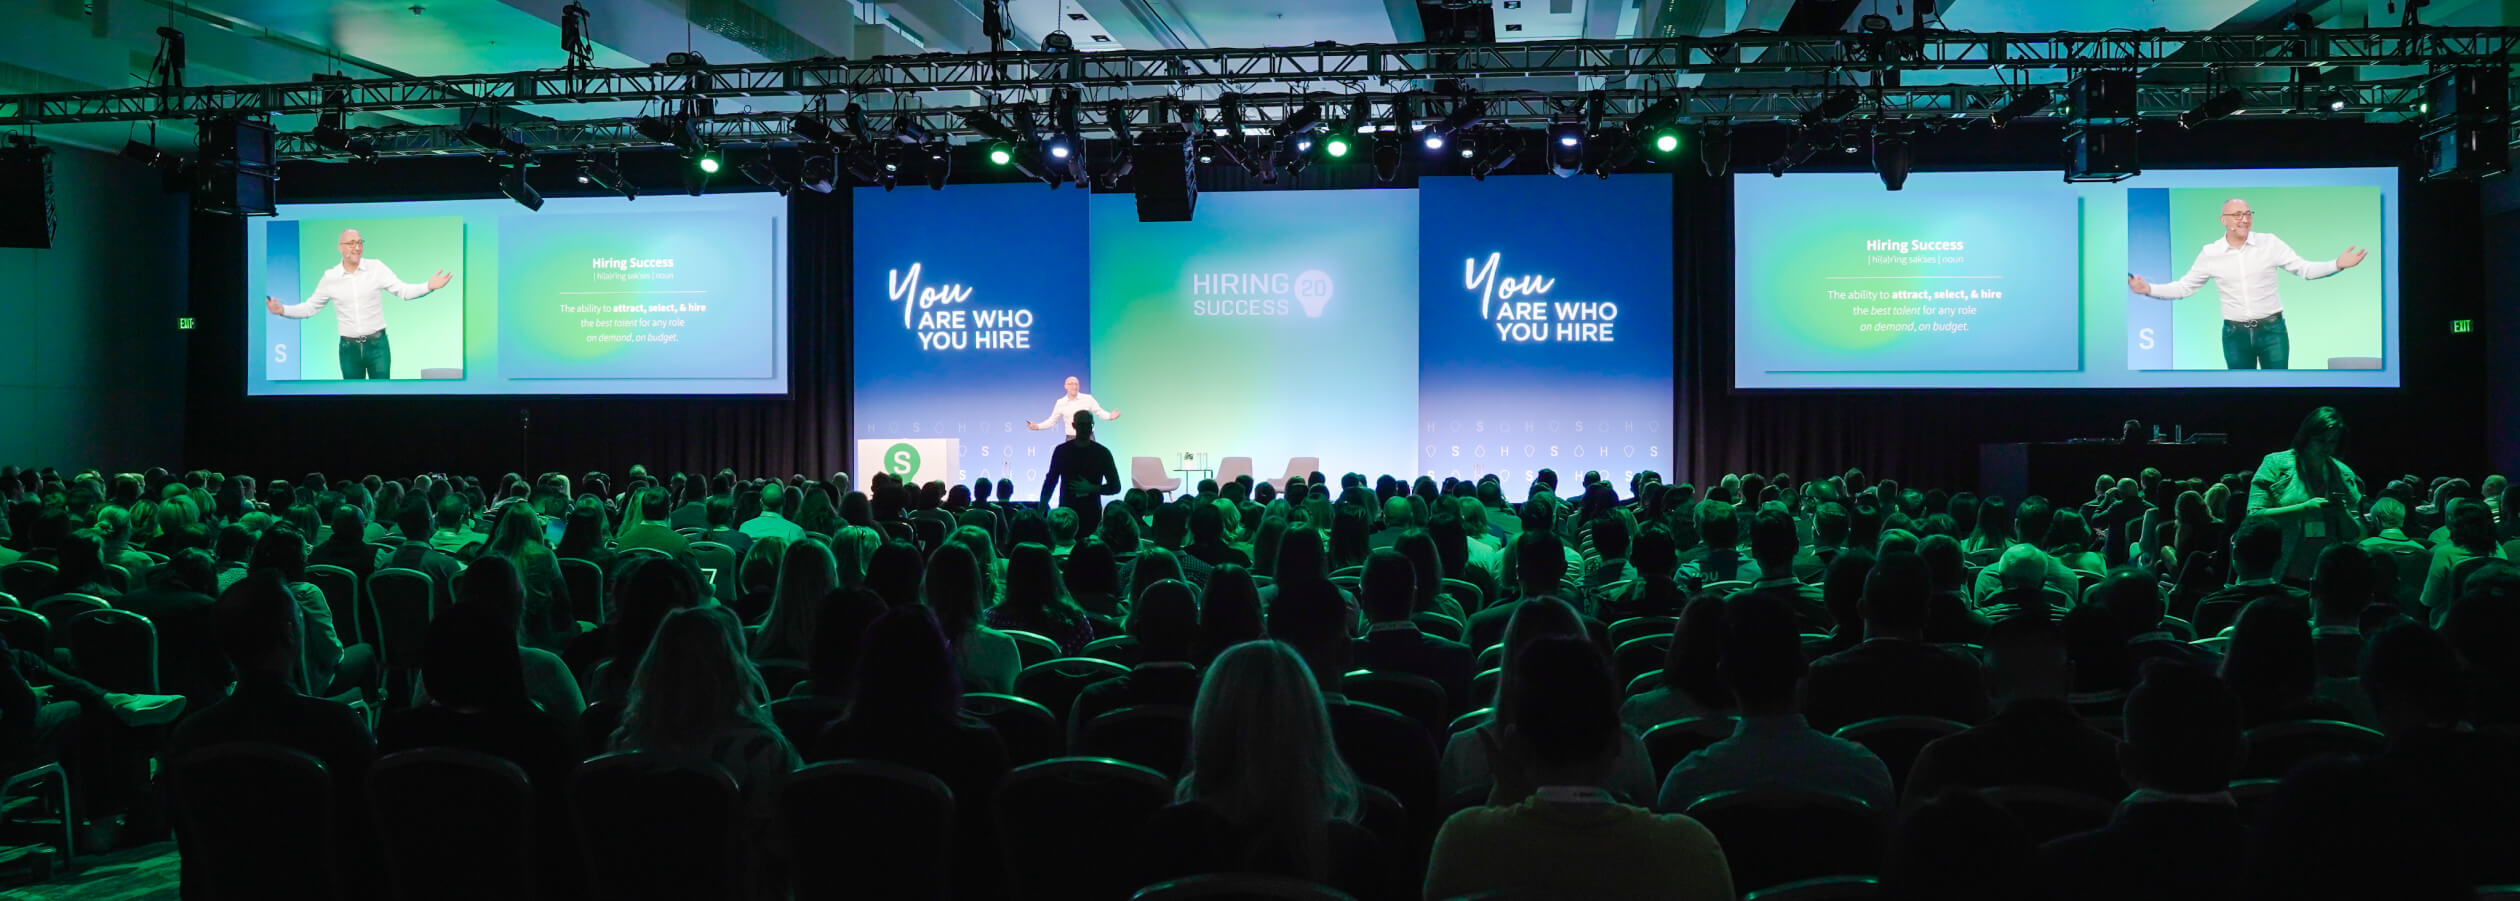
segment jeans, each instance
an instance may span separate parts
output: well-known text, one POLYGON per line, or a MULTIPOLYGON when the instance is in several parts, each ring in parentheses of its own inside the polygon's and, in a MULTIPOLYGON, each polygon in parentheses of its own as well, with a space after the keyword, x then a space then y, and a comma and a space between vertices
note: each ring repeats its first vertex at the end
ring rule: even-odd
POLYGON ((2265 369, 2280 370, 2289 368, 2289 341, 2285 323, 2280 314, 2252 328, 2227 320, 2223 323, 2222 344, 2227 367, 2231 369, 2265 369))
POLYGON ((340 338, 339 357, 342 379, 390 379, 390 347, 385 332, 380 331, 369 339, 360 341, 346 337, 340 338))

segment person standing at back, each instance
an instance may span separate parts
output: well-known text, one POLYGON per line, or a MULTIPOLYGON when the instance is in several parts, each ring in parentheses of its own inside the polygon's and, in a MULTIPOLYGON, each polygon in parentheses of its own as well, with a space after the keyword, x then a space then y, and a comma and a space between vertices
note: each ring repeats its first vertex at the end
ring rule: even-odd
POLYGON ((1094 440, 1094 424, 1092 411, 1078 409, 1071 419, 1073 436, 1055 449, 1045 475, 1041 495, 1043 503, 1050 504, 1055 489, 1058 506, 1075 510, 1079 519, 1079 534, 1094 534, 1102 520, 1102 498, 1118 494, 1121 488, 1116 466, 1109 450, 1094 440))

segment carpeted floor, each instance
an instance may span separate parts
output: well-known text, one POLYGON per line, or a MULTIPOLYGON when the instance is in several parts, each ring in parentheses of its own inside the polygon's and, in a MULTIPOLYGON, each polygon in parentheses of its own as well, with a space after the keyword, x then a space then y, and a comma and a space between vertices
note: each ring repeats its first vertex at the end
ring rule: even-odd
POLYGON ((174 842, 168 841, 97 855, 81 856, 74 868, 54 867, 50 880, 32 883, 35 867, 31 856, 54 853, 48 846, 0 848, 0 896, 15 901, 171 901, 178 897, 180 871, 174 842))

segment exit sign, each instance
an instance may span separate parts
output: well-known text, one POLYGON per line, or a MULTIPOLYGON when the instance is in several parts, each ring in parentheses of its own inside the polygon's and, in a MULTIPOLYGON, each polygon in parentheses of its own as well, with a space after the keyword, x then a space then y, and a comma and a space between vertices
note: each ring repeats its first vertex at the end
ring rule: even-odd
POLYGON ((2472 319, 2460 319, 2450 321, 2450 331, 2455 334, 2465 334, 2473 332, 2474 324, 2472 319))
POLYGON ((177 323, 178 330, 193 330, 195 327, 195 319, 192 317, 179 317, 177 323))

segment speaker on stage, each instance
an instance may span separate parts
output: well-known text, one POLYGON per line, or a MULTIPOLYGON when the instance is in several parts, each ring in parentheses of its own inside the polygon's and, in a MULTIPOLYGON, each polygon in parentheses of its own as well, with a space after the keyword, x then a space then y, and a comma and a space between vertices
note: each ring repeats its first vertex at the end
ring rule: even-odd
POLYGON ((1191 221, 1197 196, 1197 178, 1194 147, 1195 137, 1188 129, 1178 126, 1149 129, 1137 136, 1131 159, 1139 221, 1191 221))
POLYGON ((37 145, 27 136, 11 135, 0 146, 0 248, 49 249, 57 228, 57 216, 52 196, 51 149, 37 145))
POLYGON ((269 121, 230 116, 204 120, 201 126, 199 180, 196 190, 196 204, 202 210, 230 215, 265 216, 275 215, 277 170, 276 131, 269 121))

